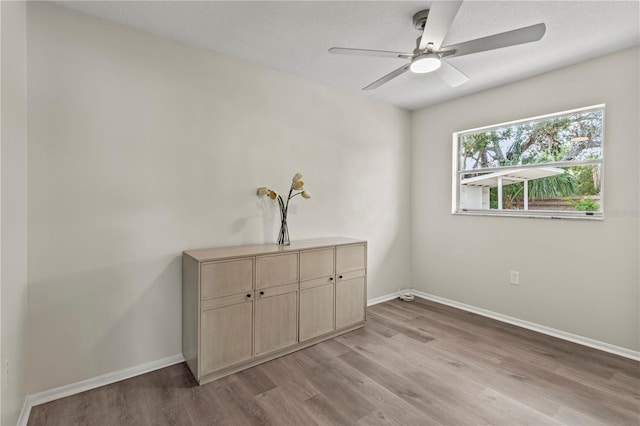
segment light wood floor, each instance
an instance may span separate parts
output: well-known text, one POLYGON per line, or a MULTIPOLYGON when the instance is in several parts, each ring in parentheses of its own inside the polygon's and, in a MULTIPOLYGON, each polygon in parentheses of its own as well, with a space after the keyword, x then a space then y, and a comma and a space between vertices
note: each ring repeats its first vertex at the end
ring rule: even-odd
POLYGON ((212 424, 235 425, 365 425, 388 424, 411 425, 535 425, 558 424, 581 425, 640 425, 640 363, 567 342, 427 301, 418 300, 412 303, 393 301, 370 307, 366 326, 362 329, 199 387, 183 363, 94 390, 34 407, 28 425, 205 425, 212 424))

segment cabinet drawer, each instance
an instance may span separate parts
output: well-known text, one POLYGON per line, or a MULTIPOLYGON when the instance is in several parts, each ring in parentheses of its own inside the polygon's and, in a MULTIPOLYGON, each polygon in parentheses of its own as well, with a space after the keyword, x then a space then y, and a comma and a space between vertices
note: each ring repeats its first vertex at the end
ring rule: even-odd
POLYGON ((256 257, 256 288, 262 288, 287 284, 298 282, 298 253, 287 253, 289 254, 256 257))
POLYGON ((332 284, 335 282, 334 277, 333 275, 329 276, 324 277, 300 282, 300 287, 301 289, 305 288, 309 288, 321 285, 332 284))
POLYGON ((226 306, 249 301, 253 301, 254 297, 254 291, 252 290, 238 294, 222 297, 210 299, 205 300, 201 302, 201 309, 202 311, 213 308, 226 306))
POLYGON ((304 281, 333 275, 335 270, 334 267, 334 257, 335 255, 334 248, 327 248, 327 249, 304 251, 300 253, 300 280, 304 281))
POLYGON ((206 299, 240 293, 245 291, 249 291, 253 289, 253 258, 244 258, 236 260, 212 262, 202 264, 201 269, 201 299, 206 299))
POLYGON ((346 280, 360 277, 364 277, 366 274, 366 270, 362 269, 363 270, 358 270, 347 272, 343 272, 337 275, 336 277, 338 282, 342 280, 346 280))
POLYGON ((291 284, 266 288, 258 290, 257 289, 255 293, 256 299, 260 299, 265 297, 269 297, 292 292, 298 290, 298 283, 293 283, 291 284))
POLYGON ((358 245, 340 246, 336 247, 336 273, 347 272, 366 268, 366 247, 363 243, 358 245))

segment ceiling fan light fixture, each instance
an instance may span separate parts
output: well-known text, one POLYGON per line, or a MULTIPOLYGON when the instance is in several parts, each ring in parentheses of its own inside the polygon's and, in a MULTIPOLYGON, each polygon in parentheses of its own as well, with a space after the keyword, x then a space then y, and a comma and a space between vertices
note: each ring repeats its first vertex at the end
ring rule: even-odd
POLYGON ((427 73, 432 72, 438 69, 441 65, 441 60, 436 54, 432 53, 427 53, 414 57, 410 65, 410 70, 415 73, 427 73))

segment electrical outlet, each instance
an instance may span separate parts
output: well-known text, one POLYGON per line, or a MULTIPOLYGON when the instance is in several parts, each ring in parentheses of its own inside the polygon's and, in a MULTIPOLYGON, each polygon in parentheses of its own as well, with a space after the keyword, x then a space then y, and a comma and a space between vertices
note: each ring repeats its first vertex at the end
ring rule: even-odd
POLYGON ((510 271, 510 284, 515 285, 520 285, 519 278, 519 272, 517 271, 510 271))
POLYGON ((3 379, 2 384, 3 390, 7 390, 9 386, 9 367, 10 363, 8 358, 4 363, 3 366, 3 379))

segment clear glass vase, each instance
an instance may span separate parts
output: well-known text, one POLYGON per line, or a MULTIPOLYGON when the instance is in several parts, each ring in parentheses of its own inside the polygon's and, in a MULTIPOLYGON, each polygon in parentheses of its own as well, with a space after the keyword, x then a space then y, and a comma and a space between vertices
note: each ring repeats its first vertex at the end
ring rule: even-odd
POLYGON ((290 241, 287 223, 287 220, 286 215, 283 215, 281 219, 281 224, 277 242, 278 245, 290 245, 290 241))

